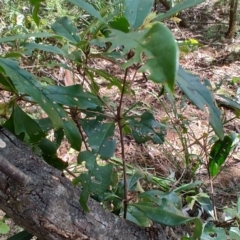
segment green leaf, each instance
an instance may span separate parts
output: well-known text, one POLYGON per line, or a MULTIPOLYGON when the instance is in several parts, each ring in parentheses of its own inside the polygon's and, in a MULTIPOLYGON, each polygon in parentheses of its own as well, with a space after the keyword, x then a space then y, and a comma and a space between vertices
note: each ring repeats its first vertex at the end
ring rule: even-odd
POLYGON ((49 86, 45 87, 46 92, 48 98, 57 103, 72 107, 77 107, 81 109, 94 109, 97 107, 103 105, 100 101, 97 96, 89 92, 84 91, 82 85, 73 85, 71 86, 64 87, 60 86, 49 86))
POLYGON ((235 101, 229 97, 226 96, 221 94, 216 94, 218 95, 215 95, 217 101, 219 98, 220 102, 220 106, 222 104, 236 110, 240 110, 240 104, 236 101, 235 101))
POLYGON ((201 236, 201 240, 213 240, 228 239, 225 232, 224 228, 216 227, 211 223, 207 223, 209 224, 206 224, 203 230, 203 232, 201 236))
POLYGON ((169 17, 171 17, 171 16, 184 10, 195 6, 205 1, 206 0, 183 0, 173 7, 167 12, 165 14, 161 14, 154 19, 156 21, 161 21, 169 17))
POLYGON ((143 172, 139 170, 135 170, 133 175, 128 179, 127 183, 128 187, 127 185, 129 191, 131 191, 136 185, 140 179, 144 177, 144 176, 143 172))
POLYGON ((229 236, 230 234, 231 239, 240 239, 240 231, 239 227, 230 227, 229 232, 229 236))
POLYGON ((113 19, 113 20, 109 22, 110 27, 112 28, 126 33, 129 32, 129 27, 130 27, 128 22, 126 18, 122 16, 119 16, 113 19))
POLYGON ((51 34, 44 32, 40 33, 31 33, 24 35, 16 35, 8 37, 0 38, 0 43, 9 42, 22 39, 35 38, 42 38, 53 37, 56 35, 52 34, 51 34))
POLYGON ((77 29, 70 21, 67 17, 63 17, 59 19, 55 21, 56 22, 51 25, 52 30, 58 35, 62 37, 75 44, 76 44, 81 41, 80 37, 77 33, 78 30, 77 29))
POLYGON ((10 231, 10 227, 5 223, 1 220, 0 221, 0 234, 5 234, 9 232, 10 231))
POLYGON ((32 235, 26 231, 25 230, 21 232, 20 232, 9 238, 6 240, 31 240, 33 236, 34 235, 32 235))
POLYGON ((156 144, 162 144, 164 141, 165 132, 165 128, 164 125, 156 121, 153 115, 149 112, 145 112, 139 117, 131 117, 127 118, 129 124, 132 131, 133 136, 137 143, 143 143, 148 141, 151 140, 156 144))
POLYGON ((26 43, 24 46, 25 49, 32 51, 36 49, 38 50, 54 53, 54 54, 65 55, 65 52, 59 48, 55 46, 50 45, 46 45, 34 43, 26 43))
POLYGON ((31 118, 17 105, 14 106, 13 114, 15 134, 17 135, 21 135, 19 134, 23 133, 26 135, 27 135, 27 139, 26 138, 26 136, 25 135, 25 139, 29 141, 32 143, 35 143, 39 141, 46 136, 45 135, 45 134, 37 123, 31 118))
POLYGON ((155 204, 161 205, 163 200, 164 199, 172 202, 176 208, 181 209, 182 207, 182 202, 180 197, 174 192, 164 192, 157 190, 151 190, 144 192, 138 195, 139 198, 147 199, 152 202, 157 203, 155 204))
POLYGON ((125 10, 124 14, 130 25, 132 29, 136 29, 140 27, 144 21, 147 16, 150 12, 152 8, 154 0, 125 0, 125 10))
POLYGON ((35 119, 35 120, 44 132, 46 132, 46 133, 53 129, 53 125, 50 119, 51 118, 43 118, 39 119, 35 119))
POLYGON ((38 13, 40 8, 41 2, 44 2, 44 0, 29 0, 30 4, 35 8, 33 8, 32 17, 37 26, 39 26, 40 18, 39 20, 38 13))
POLYGON ((166 83, 170 90, 173 91, 176 76, 178 68, 179 59, 178 48, 174 38, 170 30, 161 23, 155 23, 152 27, 144 37, 142 44, 143 51, 147 56, 147 61, 140 69, 141 72, 148 72, 151 74, 147 77, 151 80, 157 83, 166 83))
POLYGON ((88 119, 80 121, 84 130, 88 136, 88 140, 87 141, 93 152, 99 154, 102 159, 107 159, 113 156, 114 152, 115 152, 116 142, 114 135, 115 126, 114 122, 112 123, 106 123, 100 124, 98 121, 94 120, 86 120, 88 119))
POLYGON ((3 85, 5 90, 12 92, 17 93, 17 92, 10 78, 8 78, 1 73, 0 74, 0 84, 3 85))
POLYGON ((149 74, 148 78, 153 81, 159 83, 167 84, 170 90, 173 91, 174 84, 177 71, 178 67, 178 48, 173 36, 170 30, 161 23, 154 23, 150 29, 146 29, 135 32, 124 33, 117 30, 113 30, 109 38, 99 39, 100 42, 111 42, 112 44, 109 51, 111 51, 119 46, 124 45, 123 53, 126 54, 131 50, 134 50, 134 55, 128 62, 123 65, 124 69, 128 67, 135 63, 142 63, 142 57, 143 52, 146 57, 146 61, 139 71, 144 72, 148 72, 149 74))
POLYGON ((104 19, 101 17, 100 12, 95 9, 92 5, 83 0, 68 0, 66 1, 70 2, 75 5, 83 9, 91 15, 101 21, 106 23, 104 19))
POLYGON ((72 148, 79 150, 81 146, 81 138, 78 129, 73 121, 64 110, 61 106, 49 99, 44 91, 44 88, 40 85, 35 76, 24 70, 19 68, 17 62, 7 59, 0 58, 0 65, 11 79, 17 90, 21 93, 27 94, 33 98, 42 108, 48 115, 52 122, 55 129, 63 128, 67 138, 70 143, 72 148))
POLYGON ((219 172, 221 166, 225 161, 229 154, 230 153, 233 141, 231 137, 227 135, 224 138, 221 142, 221 140, 216 141, 214 145, 212 146, 209 158, 209 171, 212 177, 216 176, 219 172))
POLYGON ((171 226, 171 227, 180 225, 185 223, 192 222, 195 224, 194 235, 194 239, 198 239, 201 235, 202 231, 202 224, 199 218, 188 218, 184 216, 183 215, 181 211, 175 207, 173 203, 164 199, 162 201, 162 205, 160 206, 156 206, 156 204, 146 202, 142 202, 130 204, 132 206, 134 206, 146 214, 147 217, 156 223, 163 224, 161 225, 171 226))
POLYGON ((51 140, 44 138, 46 139, 41 140, 41 141, 38 146, 42 151, 42 156, 45 161, 50 165, 60 170, 63 170, 67 168, 68 167, 68 163, 57 157, 57 152, 58 144, 55 142, 49 141, 51 140))
POLYGON ((151 222, 146 215, 147 214, 145 214, 137 208, 133 206, 128 206, 127 210, 127 214, 126 219, 142 227, 149 227, 151 224, 151 222))
POLYGON ((91 193, 98 194, 102 194, 107 191, 107 190, 112 182, 112 180, 113 164, 108 164, 104 166, 101 166, 97 164, 96 160, 96 156, 93 152, 87 151, 83 152, 81 152, 78 157, 78 162, 82 162, 85 161, 86 163, 85 165, 88 170, 88 173, 83 173, 78 177, 73 180, 73 184, 75 185, 79 182, 81 182, 82 186, 82 192, 80 197, 80 201, 81 205, 85 211, 89 212, 89 210, 87 206, 87 202, 88 198, 91 193))
POLYGON ((214 99, 211 92, 206 86, 202 84, 198 76, 192 74, 187 72, 181 67, 179 67, 179 69, 177 79, 177 84, 180 88, 185 94, 196 106, 202 110, 206 110, 204 106, 207 106, 210 114, 210 124, 219 138, 223 140, 224 136, 223 128, 220 116, 221 116, 221 113, 219 109, 215 106, 214 99))
POLYGON ((202 184, 202 181, 196 180, 198 181, 194 181, 196 182, 184 184, 175 189, 174 188, 174 192, 179 193, 183 191, 185 191, 193 189, 198 186, 202 184))

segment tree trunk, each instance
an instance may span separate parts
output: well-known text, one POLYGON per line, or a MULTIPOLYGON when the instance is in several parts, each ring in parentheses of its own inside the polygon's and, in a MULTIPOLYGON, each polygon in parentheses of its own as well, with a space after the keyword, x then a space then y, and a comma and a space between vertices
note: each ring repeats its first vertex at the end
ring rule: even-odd
POLYGON ((230 0, 230 6, 229 23, 229 27, 226 35, 228 36, 226 37, 233 38, 236 30, 237 17, 238 1, 240 0, 230 0))
POLYGON ((141 228, 129 222, 122 219, 115 215, 104 210, 101 205, 92 199, 89 200, 88 205, 91 211, 89 214, 83 211, 78 201, 80 193, 79 188, 74 188, 70 181, 62 173, 46 163, 32 152, 26 145, 21 142, 13 135, 3 128, 0 128, 0 208, 17 224, 39 239, 54 240, 63 240, 98 239, 102 240, 119 239, 141 240, 150 239, 166 239, 165 234, 160 226, 156 228, 147 229, 141 228))

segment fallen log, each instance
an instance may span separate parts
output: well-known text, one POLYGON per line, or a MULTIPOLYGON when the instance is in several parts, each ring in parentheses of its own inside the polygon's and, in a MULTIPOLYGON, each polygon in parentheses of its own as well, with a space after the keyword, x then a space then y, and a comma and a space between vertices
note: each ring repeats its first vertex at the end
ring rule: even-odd
POLYGON ((0 128, 0 207, 14 222, 39 239, 50 240, 63 240, 98 239, 102 240, 119 239, 143 240, 148 239, 159 239, 163 240, 167 239, 165 233, 161 227, 144 229, 113 214, 104 210, 102 206, 93 199, 89 199, 88 205, 91 211, 90 213, 84 212, 79 203, 80 189, 74 187, 69 179, 65 177, 63 173, 44 162, 40 157, 33 153, 27 145, 23 143, 7 130, 0 128))

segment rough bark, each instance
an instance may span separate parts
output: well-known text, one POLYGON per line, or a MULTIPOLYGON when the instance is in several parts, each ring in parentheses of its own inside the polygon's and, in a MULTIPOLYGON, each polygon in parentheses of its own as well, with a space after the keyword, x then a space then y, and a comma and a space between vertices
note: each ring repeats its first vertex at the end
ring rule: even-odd
POLYGON ((226 37, 233 38, 236 30, 237 17, 238 1, 240 0, 230 0, 230 6, 229 23, 229 27, 226 35, 228 36, 226 37))
POLYGON ((112 214, 104 210, 101 205, 92 199, 90 199, 88 204, 91 211, 90 213, 84 212, 80 206, 78 201, 80 193, 79 189, 73 187, 70 181, 59 171, 47 164, 39 157, 34 154, 26 145, 21 142, 13 135, 4 129, 0 128, 0 208, 10 216, 16 224, 20 225, 30 233, 38 237, 38 239, 55 240, 72 239, 76 240, 85 239, 108 239, 129 239, 133 240, 150 239, 167 239, 161 227, 150 229, 143 229, 112 214))

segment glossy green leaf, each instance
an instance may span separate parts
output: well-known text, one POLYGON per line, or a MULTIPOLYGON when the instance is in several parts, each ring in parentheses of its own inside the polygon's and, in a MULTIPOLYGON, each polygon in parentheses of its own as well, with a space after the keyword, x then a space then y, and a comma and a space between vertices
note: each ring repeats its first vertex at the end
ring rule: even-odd
POLYGON ((6 240, 31 240, 33 236, 34 235, 32 235, 26 231, 25 230, 21 232, 20 232, 9 238, 6 240))
POLYGON ((8 52, 10 53, 6 53, 4 56, 4 58, 17 58, 17 59, 21 57, 22 57, 23 54, 20 52, 8 52))
POLYGON ((29 0, 29 1, 33 7, 32 16, 33 19, 37 26, 39 26, 40 18, 39 20, 38 13, 40 8, 41 2, 44 2, 44 0, 29 0))
POLYGON ((180 225, 189 221, 189 218, 183 216, 181 211, 174 206, 171 202, 167 202, 167 200, 163 200, 163 202, 162 206, 157 206, 156 204, 144 201, 144 202, 133 203, 129 205, 134 206, 140 210, 145 213, 148 218, 157 223, 169 226, 175 226, 180 225))
POLYGON ((82 85, 74 85, 65 87, 59 86, 49 86, 45 87, 46 95, 46 96, 54 102, 68 106, 73 107, 77 107, 81 109, 93 109, 101 105, 103 105, 102 104, 97 96, 89 92, 84 91, 82 85))
POLYGON ((43 131, 47 133, 48 132, 54 128, 50 118, 42 118, 40 119, 35 119, 35 120, 41 128, 43 131))
POLYGON ((10 231, 10 227, 5 223, 1 220, 0 221, 0 234, 5 234, 9 232, 10 231))
POLYGON ((28 43, 24 45, 24 48, 27 50, 31 52, 32 51, 36 49, 39 50, 48 52, 61 55, 65 55, 65 52, 59 48, 55 46, 50 45, 46 45, 34 43, 28 43))
POLYGON ((85 165, 88 171, 87 173, 83 173, 78 177, 73 180, 73 184, 75 185, 80 182, 81 182, 82 186, 82 192, 80 197, 80 201, 81 205, 85 211, 89 212, 89 210, 87 206, 87 202, 88 198, 91 193, 100 194, 102 194, 107 191, 107 190, 112 182, 112 180, 113 164, 108 164, 104 166, 97 165, 96 156, 94 153, 89 151, 84 151, 86 152, 81 152, 78 157, 78 162, 81 163, 84 161, 87 163, 85 165))
POLYGON ((141 178, 145 177, 144 176, 143 172, 139 170, 135 170, 133 174, 131 175, 133 176, 130 176, 127 182, 127 185, 129 186, 127 186, 129 191, 131 191, 141 178))
POLYGON ((0 39, 0 43, 9 42, 22 39, 35 38, 43 38, 52 37, 56 36, 53 34, 51 34, 44 32, 40 33, 31 33, 24 35, 17 35, 1 38, 0 39))
POLYGON ((35 143, 39 141, 45 137, 45 134, 37 123, 31 118, 17 105, 15 105, 14 108, 13 113, 15 134, 18 135, 19 135, 22 133, 26 134, 25 135, 25 140, 32 142, 30 143, 35 143))
POLYGON ((179 67, 179 69, 177 79, 177 84, 180 88, 185 94, 196 106, 202 110, 206 110, 204 106, 207 106, 209 111, 210 117, 210 124, 219 138, 223 140, 224 136, 223 128, 221 120, 221 113, 219 109, 215 106, 215 102, 211 92, 206 86, 202 84, 199 77, 190 73, 185 71, 182 67, 179 67))
POLYGON ((136 29, 140 27, 151 10, 154 2, 154 0, 125 0, 125 10, 124 14, 130 25, 132 29, 136 29))
POLYGON ((130 205, 131 206, 128 206, 127 210, 127 214, 126 219, 132 222, 133 222, 139 226, 144 227, 149 227, 151 224, 151 222, 147 216, 142 211, 135 207, 130 205))
POLYGON ((127 119, 129 124, 132 131, 132 134, 137 143, 143 143, 148 141, 151 140, 156 144, 161 144, 164 142, 165 130, 165 126, 157 121, 155 119, 153 115, 149 112, 145 112, 139 117, 130 117, 127 119))
POLYGON ((126 18, 122 16, 119 17, 119 16, 113 19, 113 20, 109 22, 110 27, 112 28, 126 33, 129 32, 129 28, 130 28, 129 24, 126 18))
POLYGON ((155 20, 160 21, 164 20, 165 19, 186 9, 188 9, 197 5, 205 1, 206 0, 182 0, 168 11, 164 14, 158 14, 160 15, 156 17, 155 20))
POLYGON ((233 141, 231 137, 226 135, 222 141, 220 140, 216 141, 214 145, 212 146, 209 158, 209 171, 212 177, 216 176, 219 173, 221 165, 225 162, 226 158, 228 157, 231 150, 232 145, 233 141))
POLYGON ((87 12, 94 17, 103 22, 105 22, 105 21, 101 16, 99 11, 95 9, 92 5, 87 2, 83 0, 68 0, 66 1, 70 2, 75 5, 81 8, 87 12))
POLYGON ((178 68, 178 48, 174 38, 170 30, 161 23, 154 23, 150 29, 144 29, 136 32, 132 32, 126 33, 116 30, 112 30, 109 38, 103 39, 98 40, 100 41, 111 42, 112 44, 109 50, 110 51, 124 44, 123 53, 126 54, 131 50, 135 52, 133 57, 129 61, 123 65, 124 69, 128 67, 135 63, 142 63, 142 54, 145 55, 147 60, 139 70, 139 71, 144 72, 148 72, 149 74, 148 78, 156 83, 160 83, 167 84, 170 90, 173 91, 173 88, 178 68))
POLYGON ((70 21, 67 17, 63 17, 54 22, 51 26, 52 30, 58 35, 62 37, 75 44, 77 44, 81 40, 79 35, 77 34, 78 30, 77 29, 70 21))
POLYGON ((113 156, 114 152, 115 152, 116 142, 114 135, 115 125, 114 123, 106 123, 100 124, 98 121, 94 120, 82 120, 81 123, 84 130, 88 136, 88 140, 87 141, 89 145, 94 153, 99 154, 102 159, 107 159, 113 156))
POLYGON ((9 78, 5 76, 1 73, 0 74, 0 84, 5 87, 3 88, 8 91, 16 93, 17 92, 10 78, 9 78))
POLYGON ((73 121, 64 110, 61 106, 49 99, 44 91, 44 89, 39 83, 35 76, 24 70, 18 67, 17 62, 7 59, 0 58, 0 65, 4 70, 7 76, 11 79, 17 90, 21 93, 27 94, 33 98, 41 107, 48 115, 52 122, 55 129, 63 128, 67 138, 71 145, 73 149, 79 150, 81 146, 81 138, 78 129, 73 121))
POLYGON ((146 62, 140 69, 141 72, 148 72, 150 73, 148 77, 151 80, 157 83, 166 83, 170 90, 173 91, 176 76, 178 68, 179 60, 178 48, 174 38, 171 32, 167 27, 160 23, 155 23, 144 37, 142 44, 142 51, 146 54, 147 58, 146 62))

